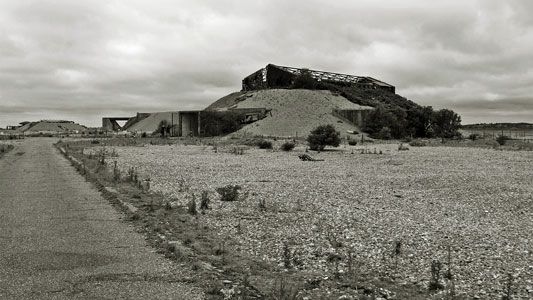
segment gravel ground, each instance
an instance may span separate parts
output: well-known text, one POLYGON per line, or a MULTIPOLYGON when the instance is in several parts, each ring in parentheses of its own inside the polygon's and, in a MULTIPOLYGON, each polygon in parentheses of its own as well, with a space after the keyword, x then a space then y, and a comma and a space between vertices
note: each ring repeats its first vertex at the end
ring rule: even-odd
MULTIPOLYGON (((219 149, 216 154, 210 146, 175 146, 116 147, 118 165, 124 172, 134 166, 141 175, 151 177, 153 189, 184 205, 188 202, 190 193, 198 195, 204 190, 209 190, 214 208, 200 218, 238 250, 283 266, 283 243, 288 243, 301 264, 298 268, 330 276, 333 266, 326 261, 333 252, 342 255, 352 251, 359 272, 398 274, 398 280, 427 286, 432 260, 440 260, 447 271, 448 246, 451 250, 452 269, 455 274, 457 292, 483 299, 495 299, 502 293, 508 273, 513 274, 515 299, 531 299, 533 295, 533 238, 532 197, 533 153, 500 151, 485 149, 434 147, 412 148, 408 151, 397 151, 397 144, 368 146, 372 153, 382 151, 383 155, 361 154, 358 147, 309 154, 326 161, 320 162, 302 162, 296 156, 304 150, 301 146, 291 153, 254 149, 247 149, 244 155, 230 154, 228 149, 219 149), (245 201, 223 203, 217 200, 216 187, 237 183, 249 194, 245 201), (391 255, 395 241, 403 242, 397 272, 391 255), (262 210, 257 207, 260 200, 265 200, 267 210, 262 210), (342 242, 342 247, 334 248, 329 240, 342 242), (185 186, 190 186, 190 192, 183 192, 185 186)), ((343 271, 347 269, 344 258, 339 267, 343 271)))

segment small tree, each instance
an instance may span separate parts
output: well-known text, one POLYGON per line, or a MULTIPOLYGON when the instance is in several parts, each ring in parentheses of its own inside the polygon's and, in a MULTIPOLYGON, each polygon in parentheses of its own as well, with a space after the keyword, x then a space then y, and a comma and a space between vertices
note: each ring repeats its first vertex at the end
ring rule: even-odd
POLYGON ((325 146, 329 146, 338 147, 340 144, 341 140, 340 136, 340 132, 336 131, 335 127, 330 124, 326 125, 321 125, 314 129, 310 134, 307 139, 307 141, 311 150, 316 150, 320 151, 324 150, 325 146))

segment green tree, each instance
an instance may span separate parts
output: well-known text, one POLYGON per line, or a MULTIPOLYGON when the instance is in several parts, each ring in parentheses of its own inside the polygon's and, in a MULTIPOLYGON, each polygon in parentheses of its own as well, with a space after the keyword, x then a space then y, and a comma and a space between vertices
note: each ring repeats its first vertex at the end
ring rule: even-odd
POLYGON ((447 109, 442 109, 435 112, 434 117, 435 132, 438 137, 445 138, 451 138, 460 135, 459 131, 461 124, 461 118, 458 114, 451 110, 447 109))
POLYGON ((321 125, 311 131, 310 135, 308 136, 307 141, 311 150, 315 150, 322 151, 327 146, 339 147, 341 141, 340 136, 340 132, 336 131, 335 127, 329 124, 327 125, 321 125))

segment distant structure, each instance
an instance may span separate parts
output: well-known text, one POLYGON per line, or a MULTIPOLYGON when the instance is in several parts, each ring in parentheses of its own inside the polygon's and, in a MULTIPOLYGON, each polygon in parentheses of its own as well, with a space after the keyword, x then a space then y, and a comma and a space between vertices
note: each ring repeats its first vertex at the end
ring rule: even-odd
POLYGON ((13 131, 13 133, 20 134, 27 136, 40 135, 50 135, 77 134, 81 134, 86 133, 88 129, 84 126, 76 123, 72 121, 64 120, 42 120, 35 122, 21 122, 19 126, 8 126, 7 129, 13 131))
POLYGON ((102 118, 102 130, 106 132, 113 132, 146 133, 150 134, 157 130, 161 122, 166 122, 171 130, 170 135, 175 136, 200 136, 201 134, 200 126, 201 126, 200 118, 201 110, 192 110, 190 111, 175 111, 167 112, 145 113, 137 113, 137 115, 133 117, 106 117, 102 118), (127 121, 124 125, 120 126, 117 121, 127 121))
MULTIPOLYGON (((304 69, 291 67, 280 66, 272 64, 268 64, 267 66, 253 73, 242 80, 242 90, 245 91, 265 89, 272 88, 286 88, 292 85, 296 76, 300 75, 304 69)), ((361 88, 370 89, 380 89, 389 91, 395 94, 395 87, 387 83, 368 76, 358 76, 336 73, 307 69, 315 80, 323 82, 347 84, 354 85, 361 88)))

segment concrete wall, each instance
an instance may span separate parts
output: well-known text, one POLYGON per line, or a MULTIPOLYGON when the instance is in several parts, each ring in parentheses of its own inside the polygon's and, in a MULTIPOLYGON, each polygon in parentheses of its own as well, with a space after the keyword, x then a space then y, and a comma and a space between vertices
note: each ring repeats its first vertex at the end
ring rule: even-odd
POLYGON ((349 122, 359 127, 363 126, 365 116, 371 111, 370 109, 358 110, 344 110, 334 109, 332 112, 333 115, 344 120, 349 122))
POLYGON ((190 111, 188 112, 178 112, 178 136, 200 136, 200 111, 190 111))

